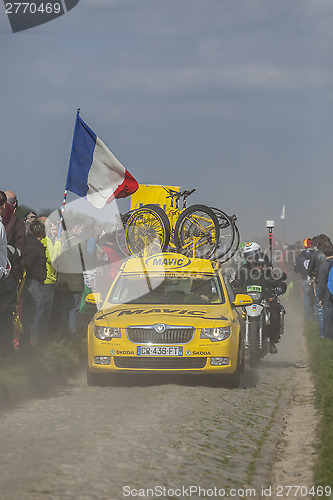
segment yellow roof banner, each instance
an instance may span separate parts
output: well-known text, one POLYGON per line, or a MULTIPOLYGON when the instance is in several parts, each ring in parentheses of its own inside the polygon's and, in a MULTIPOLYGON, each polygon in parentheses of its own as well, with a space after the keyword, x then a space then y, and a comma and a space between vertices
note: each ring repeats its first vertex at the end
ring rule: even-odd
POLYGON ((149 204, 157 204, 164 210, 171 206, 171 197, 168 198, 169 194, 164 188, 170 189, 179 192, 182 187, 176 186, 149 185, 140 184, 138 189, 131 197, 131 205, 130 209, 133 210, 139 208, 144 205, 149 204))
POLYGON ((174 271, 174 272, 181 273, 214 274, 214 270, 213 263, 209 260, 194 258, 190 258, 182 254, 171 252, 163 252, 165 253, 155 254, 149 257, 143 258, 131 258, 126 261, 122 268, 124 273, 138 273, 147 272, 162 273, 174 271))

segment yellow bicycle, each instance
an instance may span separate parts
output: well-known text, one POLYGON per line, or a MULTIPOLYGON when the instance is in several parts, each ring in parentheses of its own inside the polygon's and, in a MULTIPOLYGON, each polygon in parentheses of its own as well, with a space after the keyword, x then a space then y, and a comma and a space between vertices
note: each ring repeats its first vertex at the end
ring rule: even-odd
POLYGON ((166 250, 175 251, 191 257, 208 258, 212 256, 219 246, 220 228, 219 221, 213 210, 205 205, 192 205, 186 209, 186 200, 196 189, 179 192, 165 188, 171 199, 171 206, 164 211, 159 205, 155 204, 146 205, 127 214, 125 225, 125 235, 127 247, 130 254, 138 256, 146 256, 166 250), (179 199, 183 200, 182 208, 179 208, 179 199))

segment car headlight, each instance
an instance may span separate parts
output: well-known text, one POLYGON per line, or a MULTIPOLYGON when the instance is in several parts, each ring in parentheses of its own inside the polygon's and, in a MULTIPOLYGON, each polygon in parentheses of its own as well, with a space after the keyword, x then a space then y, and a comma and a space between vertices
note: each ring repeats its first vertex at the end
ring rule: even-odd
POLYGON ((119 327, 108 327, 94 325, 94 333, 95 337, 101 340, 104 340, 109 341, 113 338, 121 338, 121 331, 119 327))
POLYGON ((226 339, 230 336, 231 332, 231 328, 229 325, 228 327, 206 328, 201 329, 200 339, 208 339, 212 341, 212 342, 217 341, 221 341, 226 339))
POLYGON ((261 292, 247 292, 248 295, 250 295, 253 301, 259 301, 261 298, 261 292))

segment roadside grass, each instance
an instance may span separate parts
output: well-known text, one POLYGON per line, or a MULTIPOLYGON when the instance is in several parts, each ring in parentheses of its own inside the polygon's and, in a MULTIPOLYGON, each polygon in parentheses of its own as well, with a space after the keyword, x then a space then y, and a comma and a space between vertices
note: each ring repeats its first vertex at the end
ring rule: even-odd
POLYGON ((305 334, 309 353, 310 369, 312 373, 315 387, 315 403, 320 415, 320 421, 317 433, 317 441, 316 445, 318 457, 314 470, 316 486, 333 486, 333 342, 319 337, 319 326, 314 321, 308 321, 305 326, 305 334))
POLYGON ((25 349, 18 350, 7 357, 0 360, 0 409, 12 407, 30 398, 39 397, 46 397, 52 394, 55 388, 67 382, 68 378, 75 375, 85 360, 86 354, 86 341, 82 339, 78 340, 61 340, 50 344, 40 343, 25 349))

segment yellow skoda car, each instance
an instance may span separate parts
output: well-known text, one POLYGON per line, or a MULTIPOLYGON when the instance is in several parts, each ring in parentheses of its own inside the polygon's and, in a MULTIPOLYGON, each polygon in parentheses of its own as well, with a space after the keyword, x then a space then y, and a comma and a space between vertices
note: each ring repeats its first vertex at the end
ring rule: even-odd
POLYGON ((88 385, 98 385, 103 374, 121 372, 154 372, 219 374, 230 386, 238 386, 240 374, 244 363, 244 324, 241 308, 252 303, 252 299, 248 295, 240 294, 235 297, 231 288, 218 265, 208 260, 191 258, 175 253, 163 253, 144 258, 130 258, 122 267, 102 304, 99 293, 87 296, 86 302, 95 302, 99 309, 88 326, 88 368, 87 377, 88 385))

